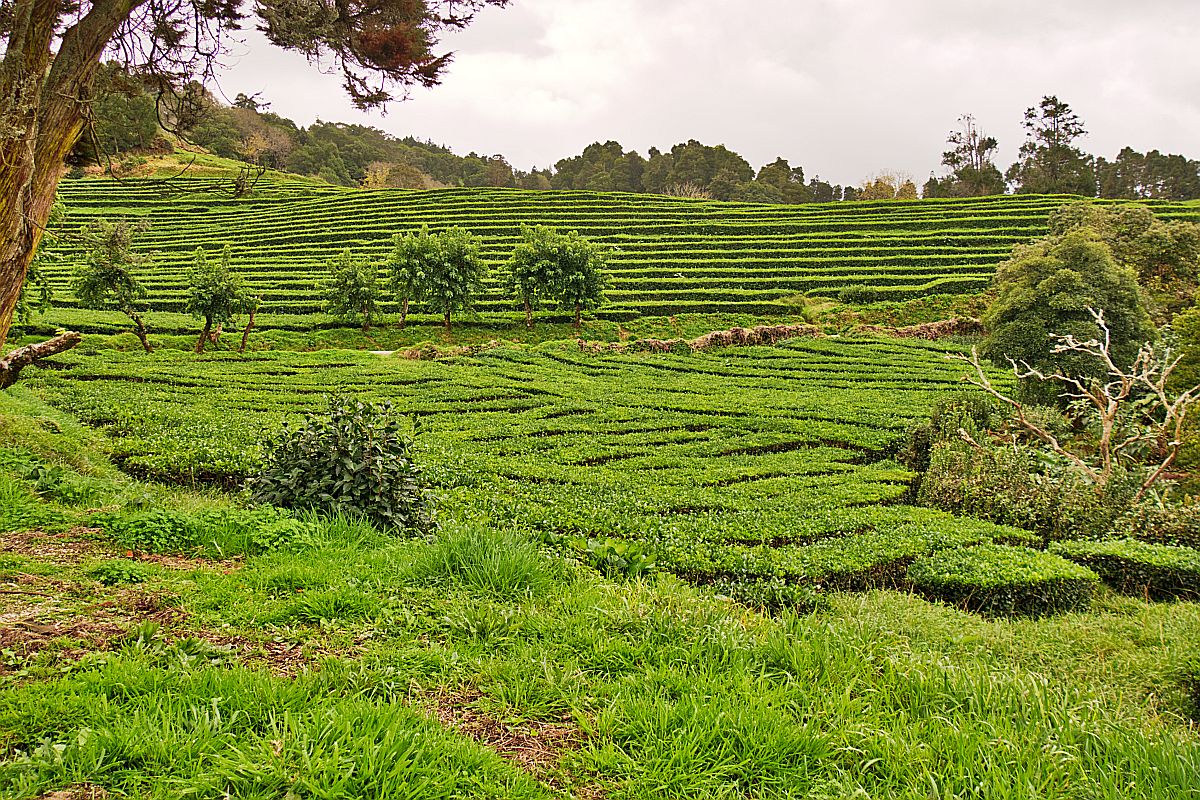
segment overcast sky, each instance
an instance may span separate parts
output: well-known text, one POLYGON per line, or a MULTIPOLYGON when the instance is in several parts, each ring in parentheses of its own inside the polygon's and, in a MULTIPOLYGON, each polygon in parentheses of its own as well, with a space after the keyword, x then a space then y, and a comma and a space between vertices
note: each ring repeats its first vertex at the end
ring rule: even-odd
POLYGON ((1055 94, 1080 114, 1090 134, 1081 142, 1087 151, 1111 157, 1124 145, 1200 157, 1200 0, 671 0, 515 0, 507 9, 485 9, 471 28, 443 41, 457 56, 440 86, 391 106, 385 115, 354 111, 335 76, 320 74, 297 55, 280 52, 251 32, 220 82, 225 95, 260 92, 274 111, 305 125, 317 119, 369 124, 399 136, 412 135, 448 145, 456 152, 503 153, 515 167, 548 166, 593 142, 613 139, 641 152, 692 138, 736 150, 756 168, 780 155, 833 182, 854 183, 881 169, 905 170, 921 181, 938 166, 945 138, 960 114, 973 112, 984 131, 1000 139, 999 167, 1011 163, 1023 138, 1020 116, 1044 94, 1055 94))

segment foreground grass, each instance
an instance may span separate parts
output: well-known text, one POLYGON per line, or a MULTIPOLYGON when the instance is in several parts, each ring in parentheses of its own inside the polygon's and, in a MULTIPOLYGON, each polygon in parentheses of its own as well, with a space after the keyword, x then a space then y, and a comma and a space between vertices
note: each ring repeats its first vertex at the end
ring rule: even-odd
POLYGON ((30 451, 70 474, 53 485, 91 487, 47 498, 30 480, 2 472, 6 515, 0 522, 0 582, 0 665, 0 797, 27 798, 86 783, 128 797, 578 797, 1173 798, 1196 796, 1200 738, 1189 722, 1179 668, 1200 639, 1200 609, 1194 604, 1150 604, 1106 594, 1092 612, 1038 620, 987 620, 892 591, 834 597, 830 612, 770 618, 665 575, 616 584, 512 532, 477 521, 453 520, 433 539, 397 539, 348 520, 320 521, 303 538, 235 554, 227 545, 220 560, 127 554, 77 526, 96 509, 123 506, 213 508, 229 500, 134 483, 107 464, 100 439, 68 418, 19 393, 0 396, 0 449, 30 451))

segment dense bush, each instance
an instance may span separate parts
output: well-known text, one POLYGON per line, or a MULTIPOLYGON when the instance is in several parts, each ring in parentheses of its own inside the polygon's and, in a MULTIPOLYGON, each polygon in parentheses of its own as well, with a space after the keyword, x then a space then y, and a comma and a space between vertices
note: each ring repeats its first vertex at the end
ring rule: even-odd
POLYGON ((410 456, 410 439, 391 404, 366 402, 342 396, 332 396, 327 413, 310 416, 299 427, 285 428, 277 439, 267 443, 264 468, 248 484, 253 500, 259 503, 294 509, 311 509, 327 514, 340 513, 363 516, 382 529, 426 529, 430 524, 431 501, 420 470, 410 456))
POLYGON ((1200 501, 1193 500, 1182 504, 1170 504, 1149 501, 1137 504, 1118 519, 1112 530, 1113 536, 1119 538, 1131 538, 1150 543, 1182 546, 1200 549, 1200 501))
POLYGON ((878 287, 862 284, 855 284, 842 288, 837 294, 837 298, 840 303, 851 305, 863 305, 872 303, 882 300, 891 299, 892 293, 881 291, 878 287))
MULTIPOLYGON (((984 350, 997 365, 1007 367, 1009 358, 1048 372, 1060 371, 1068 375, 1103 376, 1100 360, 1073 353, 1055 351, 1051 334, 1073 335, 1083 342, 1101 335, 1087 308, 1103 309, 1110 334, 1113 358, 1121 365, 1131 363, 1141 344, 1156 337, 1138 285, 1135 270, 1117 263, 1109 247, 1092 231, 1084 229, 1014 248, 1013 257, 998 266, 994 282, 998 294, 982 319, 991 332, 984 350)), ((1036 389, 1040 384, 1034 383, 1025 388, 1036 389)))
POLYGON ((981 545, 975 547, 945 551, 915 560, 908 568, 907 576, 917 590, 925 595, 967 609, 994 615, 1040 615, 1087 609, 1099 580, 1092 571, 1056 555, 1026 548, 997 545, 981 545))
POLYGON ((827 611, 831 606, 828 595, 818 588, 786 582, 780 579, 767 579, 756 581, 737 581, 723 578, 715 580, 710 587, 719 593, 750 607, 771 612, 787 609, 802 612, 827 611))
POLYGON ((1178 546, 1153 544, 1128 539, 1102 542, 1063 542, 1053 545, 1054 552, 1095 571, 1108 584, 1119 591, 1156 600, 1200 598, 1200 551, 1178 546))
POLYGON ((572 548, 591 566, 611 578, 634 578, 653 572, 655 568, 655 557, 647 553, 642 543, 606 537, 602 539, 576 539, 571 541, 572 548))
POLYGON ((917 492, 917 503, 1034 531, 1048 540, 1107 534, 1117 516, 1132 503, 1138 482, 1120 476, 1099 489, 1062 460, 1030 447, 994 444, 985 432, 971 431, 968 417, 958 417, 978 446, 956 437, 944 427, 924 435, 919 427, 912 436, 910 445, 913 468, 919 468, 921 435, 945 437, 930 447, 926 469, 917 492))

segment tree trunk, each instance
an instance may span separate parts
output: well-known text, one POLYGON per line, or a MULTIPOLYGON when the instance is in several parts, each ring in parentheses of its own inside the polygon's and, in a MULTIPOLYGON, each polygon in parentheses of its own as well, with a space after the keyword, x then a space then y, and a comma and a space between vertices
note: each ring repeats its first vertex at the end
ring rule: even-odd
POLYGON ((528 298, 524 299, 525 321, 527 330, 532 330, 533 328, 532 313, 531 304, 528 298))
POLYGON ((135 324, 135 333, 142 345, 146 353, 151 353, 152 349, 147 336, 147 329, 140 314, 132 311, 125 312, 135 324))
POLYGON ((72 20, 59 0, 36 0, 18 4, 8 23, 7 47, 0 61, 0 191, 0 343, 6 340, 24 281, 50 215, 66 157, 82 133, 85 101, 101 56, 118 27, 143 0, 97 0, 82 18, 72 20), (57 35, 59 46, 52 60, 50 51, 57 35))
POLYGON ((402 330, 406 327, 406 320, 409 308, 409 298, 405 297, 402 302, 399 328, 402 330))
POLYGON ((451 312, 449 308, 447 308, 444 313, 444 324, 445 330, 449 335, 451 332, 451 312))
POLYGON ((574 327, 576 331, 579 331, 581 327, 581 303, 577 301, 575 304, 574 327))
POLYGON ((239 354, 244 353, 247 345, 251 330, 255 327, 255 323, 256 309, 252 308, 249 312, 249 317, 248 322, 243 331, 241 341, 238 350, 239 354))
POLYGON ((7 388, 16 382, 22 369, 36 361, 71 349, 81 341, 82 337, 79 332, 68 332, 55 337, 47 341, 23 347, 13 351, 0 360, 0 389, 7 388))
POLYGON ((205 345, 209 340, 211 328, 211 318, 206 317, 204 326, 199 338, 196 343, 194 350, 194 352, 198 354, 203 352, 205 345))

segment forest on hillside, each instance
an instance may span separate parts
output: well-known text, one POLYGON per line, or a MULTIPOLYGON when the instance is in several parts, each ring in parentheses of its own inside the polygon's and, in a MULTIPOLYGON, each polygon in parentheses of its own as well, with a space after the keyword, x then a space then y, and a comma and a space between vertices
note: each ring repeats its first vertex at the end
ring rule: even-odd
POLYGON ((758 168, 724 144, 708 145, 693 139, 663 150, 653 147, 644 155, 613 141, 592 143, 578 155, 559 160, 552 168, 520 170, 501 154, 455 154, 447 147, 410 136, 399 138, 374 127, 319 120, 306 128, 271 111, 269 102, 242 94, 226 105, 198 84, 179 94, 164 95, 111 64, 99 76, 90 130, 72 154, 75 167, 100 164, 117 169, 141 153, 173 149, 173 138, 220 155, 345 186, 406 188, 479 187, 637 192, 744 202, 790 204, 834 201, 986 196, 1007 193, 1069 194, 1116 199, 1200 199, 1200 162, 1182 155, 1124 148, 1111 159, 1082 151, 1078 140, 1086 133, 1083 122, 1067 103, 1048 95, 1024 112, 1026 136, 1017 161, 1003 170, 994 162, 999 145, 969 113, 960 117, 945 141, 938 174, 932 173, 921 187, 910 174, 879 169, 859 185, 832 184, 781 156, 758 168))

